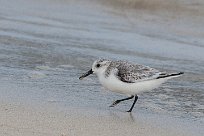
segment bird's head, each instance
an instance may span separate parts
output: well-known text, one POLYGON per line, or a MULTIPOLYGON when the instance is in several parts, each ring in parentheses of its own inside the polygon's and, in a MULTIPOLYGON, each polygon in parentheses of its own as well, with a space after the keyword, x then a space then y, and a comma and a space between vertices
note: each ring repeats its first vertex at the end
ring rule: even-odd
POLYGON ((91 74, 95 73, 98 74, 104 72, 109 65, 110 65, 111 61, 109 60, 104 59, 100 59, 95 61, 94 62, 91 69, 89 71, 85 73, 81 76, 78 78, 82 80, 84 78, 90 75, 91 74))

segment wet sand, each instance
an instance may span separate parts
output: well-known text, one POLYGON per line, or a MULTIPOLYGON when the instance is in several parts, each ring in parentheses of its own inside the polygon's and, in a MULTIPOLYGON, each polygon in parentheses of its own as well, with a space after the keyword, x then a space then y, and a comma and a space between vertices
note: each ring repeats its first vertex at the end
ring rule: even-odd
POLYGON ((110 4, 105 0, 94 1, 90 0, 34 0, 0 0, 0 7, 0 123, 0 135, 6 136, 15 135, 15 136, 46 135, 60 136, 67 135, 142 135, 155 135, 176 136, 184 135, 199 136, 203 135, 204 107, 203 83, 204 81, 204 69, 203 12, 202 1, 197 0, 198 3, 188 0, 189 4, 182 4, 182 0, 180 0, 182 6, 185 10, 179 7, 172 8, 176 3, 159 5, 162 0, 136 0, 132 0, 124 5, 120 0, 112 1, 110 4), (184 71, 185 75, 174 80, 170 80, 160 88, 140 95, 136 106, 133 111, 132 115, 124 112, 132 103, 131 101, 125 102, 113 108, 108 108, 112 101, 125 97, 123 96, 109 92, 105 92, 94 75, 80 82, 77 78, 89 68, 93 61, 100 57, 105 57, 111 59, 121 59, 130 61, 169 71, 184 71))
POLYGON ((1 102, 0 107, 0 135, 5 136, 9 136, 13 135, 18 136, 74 136, 78 135, 85 136, 91 136, 95 135, 100 136, 125 136, 123 135, 132 136, 138 135, 143 136, 181 136, 191 136, 195 134, 192 130, 194 129, 196 132, 196 136, 201 136, 201 130, 196 130, 196 126, 189 129, 189 126, 185 125, 177 120, 175 119, 169 121, 161 116, 161 119, 155 120, 154 116, 148 116, 148 114, 141 115, 143 114, 138 113, 138 115, 134 114, 127 113, 121 112, 115 112, 106 111, 106 112, 98 110, 97 111, 89 110, 89 111, 81 109, 70 109, 66 112, 60 111, 51 107, 38 107, 19 104, 16 104, 1 102))

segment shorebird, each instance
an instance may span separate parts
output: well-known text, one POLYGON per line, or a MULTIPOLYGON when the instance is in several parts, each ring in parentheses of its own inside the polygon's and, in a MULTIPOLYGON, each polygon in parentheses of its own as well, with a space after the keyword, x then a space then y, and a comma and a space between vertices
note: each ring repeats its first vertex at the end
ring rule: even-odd
POLYGON ((82 80, 85 77, 89 76, 91 74, 96 74, 102 86, 111 91, 127 95, 129 97, 122 99, 121 99, 114 101, 110 107, 113 107, 119 103, 126 100, 134 99, 133 103, 129 110, 126 112, 131 112, 138 98, 138 94, 146 91, 150 91, 158 87, 163 83, 172 78, 177 77, 183 74, 183 72, 174 73, 160 72, 159 70, 146 66, 138 64, 133 64, 126 61, 113 61, 105 59, 101 59, 94 61, 94 62, 91 69, 78 78, 82 80))

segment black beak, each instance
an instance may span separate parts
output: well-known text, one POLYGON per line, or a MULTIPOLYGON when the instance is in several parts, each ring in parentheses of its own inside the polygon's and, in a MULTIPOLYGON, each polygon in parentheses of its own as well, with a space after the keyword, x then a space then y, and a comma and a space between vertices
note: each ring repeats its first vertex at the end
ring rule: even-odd
POLYGON ((89 71, 85 73, 81 76, 78 78, 81 80, 86 77, 90 75, 90 74, 94 74, 93 73, 92 69, 90 70, 89 71))

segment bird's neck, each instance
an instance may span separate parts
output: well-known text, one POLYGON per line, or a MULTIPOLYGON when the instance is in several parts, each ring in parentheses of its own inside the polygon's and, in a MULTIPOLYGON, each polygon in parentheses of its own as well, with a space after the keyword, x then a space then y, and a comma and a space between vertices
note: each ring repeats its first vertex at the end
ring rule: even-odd
POLYGON ((105 70, 103 70, 96 73, 96 74, 99 80, 106 78, 105 77, 105 70))

